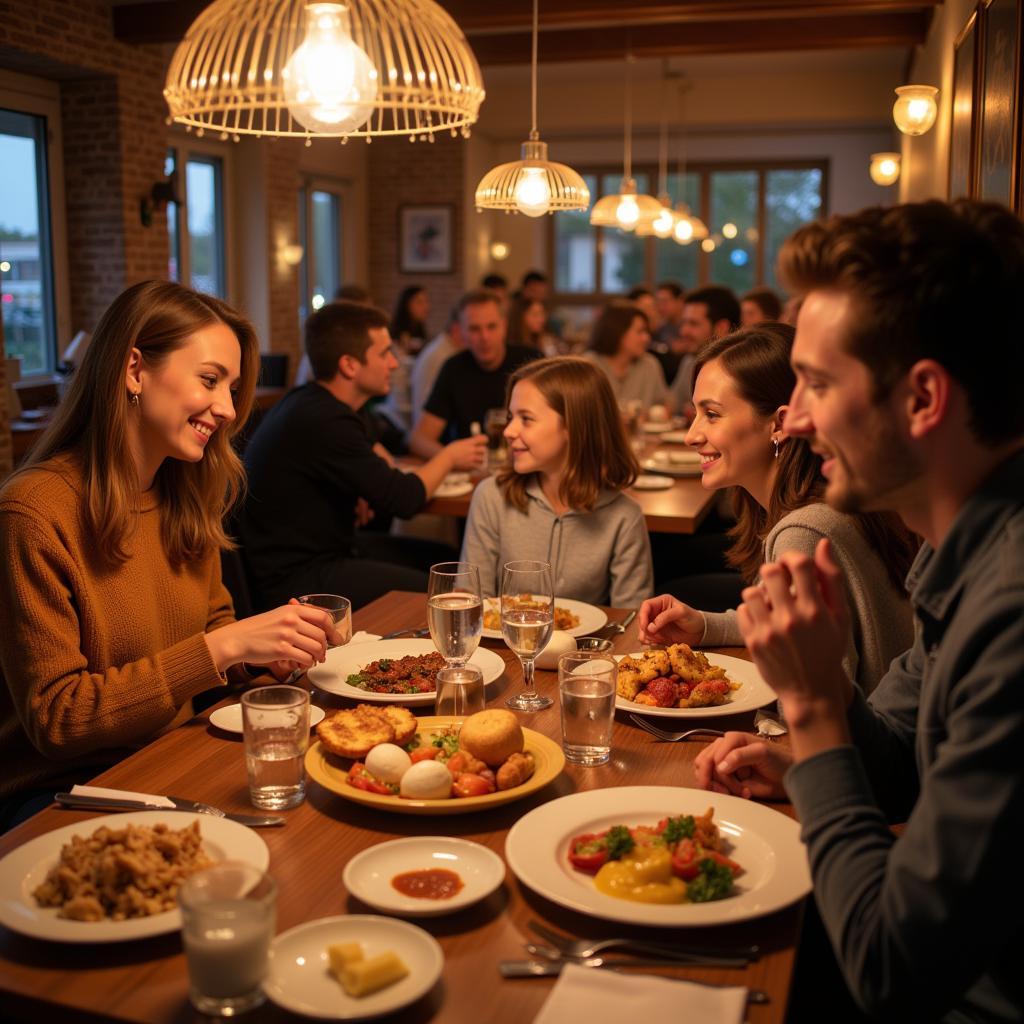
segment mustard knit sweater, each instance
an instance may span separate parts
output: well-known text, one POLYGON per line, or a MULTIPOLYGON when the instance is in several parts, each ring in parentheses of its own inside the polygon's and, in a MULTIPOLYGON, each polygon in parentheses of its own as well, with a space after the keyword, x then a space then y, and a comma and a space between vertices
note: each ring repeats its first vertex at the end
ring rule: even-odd
POLYGON ((145 494, 136 528, 126 545, 130 558, 113 568, 99 559, 83 516, 81 476, 70 456, 59 456, 10 481, 0 492, 0 796, 85 774, 85 766, 108 764, 153 738, 195 694, 223 683, 204 640, 204 633, 235 620, 231 599, 222 583, 217 552, 190 566, 173 566, 160 538, 160 513, 155 499, 145 494))

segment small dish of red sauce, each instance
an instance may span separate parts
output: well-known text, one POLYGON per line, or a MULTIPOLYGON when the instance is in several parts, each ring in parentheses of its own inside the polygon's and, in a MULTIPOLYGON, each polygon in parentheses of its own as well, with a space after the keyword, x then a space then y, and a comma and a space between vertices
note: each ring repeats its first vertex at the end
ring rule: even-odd
POLYGON ((460 875, 450 869, 436 868, 410 871, 399 874, 390 879, 392 887, 405 896, 422 899, 441 900, 450 899, 457 895, 465 886, 460 875))

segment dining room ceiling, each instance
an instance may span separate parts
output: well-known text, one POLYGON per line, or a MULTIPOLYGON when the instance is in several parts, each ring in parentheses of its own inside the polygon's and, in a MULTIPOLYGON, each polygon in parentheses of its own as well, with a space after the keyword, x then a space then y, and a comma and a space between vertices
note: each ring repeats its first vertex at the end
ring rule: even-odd
MULTIPOLYGON (((638 58, 830 50, 893 48, 907 52, 925 41, 932 16, 943 0, 646 0, 630 5, 618 0, 541 0, 539 60, 546 63, 592 61, 620 58, 625 47, 638 58)), ((506 0, 494 5, 474 0, 440 0, 467 36, 482 67, 523 64, 529 62, 532 0, 506 0)), ((127 43, 171 43, 179 41, 195 17, 208 5, 208 0, 112 0, 115 37, 127 43)))

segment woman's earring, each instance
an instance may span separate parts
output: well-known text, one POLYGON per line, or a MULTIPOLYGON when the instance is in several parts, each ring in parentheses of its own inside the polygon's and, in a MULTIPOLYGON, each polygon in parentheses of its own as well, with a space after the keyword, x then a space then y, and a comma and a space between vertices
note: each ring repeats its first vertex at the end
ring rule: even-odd
POLYGON ((774 458, 778 459, 779 455, 780 447, 780 441, 777 437, 772 439, 772 443, 774 448, 774 458))
MULTIPOLYGON (((138 392, 131 392, 130 397, 130 404, 134 407, 138 407, 140 403, 140 398, 138 392)), ((776 454, 777 456, 777 449, 776 454)))

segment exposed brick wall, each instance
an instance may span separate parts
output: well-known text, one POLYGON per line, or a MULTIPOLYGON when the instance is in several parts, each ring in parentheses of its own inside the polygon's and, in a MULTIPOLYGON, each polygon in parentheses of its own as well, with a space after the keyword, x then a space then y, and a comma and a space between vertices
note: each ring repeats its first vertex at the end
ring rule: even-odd
POLYGON ((450 308, 463 292, 463 210, 465 183, 464 140, 438 135, 434 143, 410 143, 406 138, 375 140, 369 148, 369 286, 374 299, 390 313, 401 290, 412 284, 423 285, 432 300, 431 330, 440 329, 450 308), (399 271, 399 209, 408 202, 418 205, 451 204, 453 213, 452 270, 450 274, 404 274, 399 271))
POLYGON ((298 140, 277 139, 267 140, 266 175, 267 233, 270 273, 269 287, 270 331, 269 346, 272 352, 289 354, 289 373, 293 375, 301 360, 298 314, 299 272, 297 267, 290 267, 275 258, 279 245, 298 238, 297 168, 303 143, 298 140))

